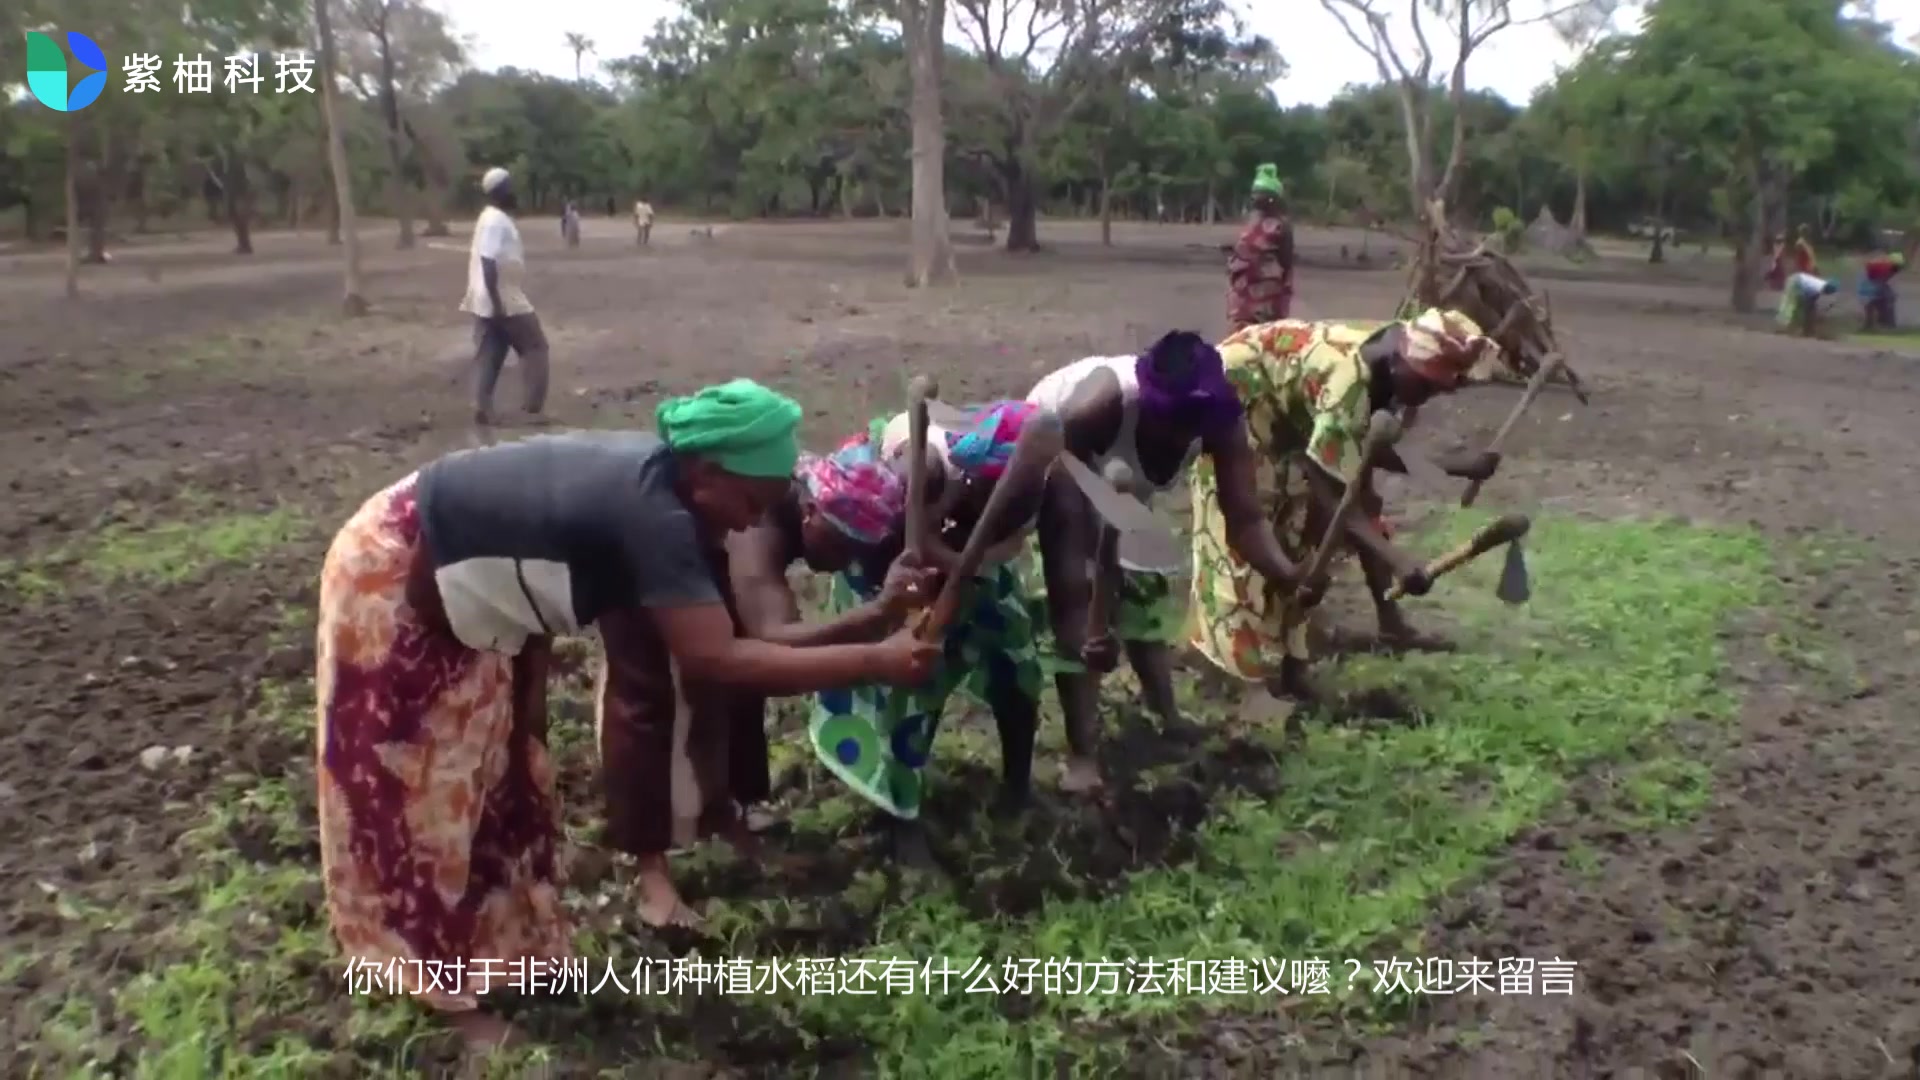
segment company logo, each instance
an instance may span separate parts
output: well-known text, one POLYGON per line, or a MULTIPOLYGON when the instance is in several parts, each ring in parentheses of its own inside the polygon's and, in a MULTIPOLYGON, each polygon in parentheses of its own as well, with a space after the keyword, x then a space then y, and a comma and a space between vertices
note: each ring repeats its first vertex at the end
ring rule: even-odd
POLYGON ((108 62, 102 50, 93 40, 78 32, 59 32, 44 33, 29 31, 26 35, 28 88, 38 101, 55 111, 74 112, 83 109, 98 99, 107 84, 108 62), (76 83, 70 83, 69 52, 80 77, 76 83), (65 49, 58 43, 61 36, 67 40, 65 49))

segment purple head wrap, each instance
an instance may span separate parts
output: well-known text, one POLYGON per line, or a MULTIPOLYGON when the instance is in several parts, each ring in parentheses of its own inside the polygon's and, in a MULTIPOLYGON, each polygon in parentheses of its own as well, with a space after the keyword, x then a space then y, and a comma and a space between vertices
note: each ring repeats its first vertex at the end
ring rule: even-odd
POLYGON ((1191 430, 1203 437, 1217 433, 1239 420, 1245 411, 1234 387, 1226 377, 1220 352, 1198 335, 1189 331, 1172 331, 1165 335, 1135 361, 1141 412, 1154 420, 1191 430))

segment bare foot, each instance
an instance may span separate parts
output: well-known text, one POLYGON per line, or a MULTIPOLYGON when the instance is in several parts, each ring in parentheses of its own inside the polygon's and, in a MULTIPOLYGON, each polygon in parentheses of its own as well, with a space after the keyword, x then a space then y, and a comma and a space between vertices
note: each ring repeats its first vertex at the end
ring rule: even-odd
POLYGON ((642 868, 638 878, 641 897, 639 916, 645 924, 656 929, 667 927, 698 928, 703 921, 697 912, 685 903, 663 865, 655 868, 642 868))
POLYGON ((1405 616, 1396 602, 1384 601, 1375 606, 1379 636, 1383 640, 1391 642, 1404 642, 1418 637, 1418 633, 1405 616))
POLYGON ((521 1034, 502 1018, 492 1013, 480 1010, 471 1010, 449 1015, 449 1022, 461 1037, 468 1052, 475 1055, 486 1055, 500 1049, 521 1045, 525 1041, 521 1034))
POLYGON ((917 820, 894 819, 890 823, 890 839, 894 860, 901 869, 934 875, 943 875, 943 871, 933 853, 924 829, 917 820))
POLYGON ((1386 602, 1378 605, 1376 609, 1379 641, 1395 649, 1410 651, 1450 651, 1453 645, 1443 636, 1421 632, 1408 621, 1397 603, 1386 602))
POLYGON ((1085 794, 1100 790, 1104 785, 1097 762, 1089 758, 1071 756, 1067 761, 1061 782, 1062 790, 1074 794, 1085 794))

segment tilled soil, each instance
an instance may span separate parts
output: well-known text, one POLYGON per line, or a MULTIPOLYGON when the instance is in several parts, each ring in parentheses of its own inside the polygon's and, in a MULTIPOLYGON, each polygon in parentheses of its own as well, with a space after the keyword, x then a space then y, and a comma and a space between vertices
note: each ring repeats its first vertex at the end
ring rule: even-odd
MULTIPOLYGON (((1920 737, 1914 733, 1914 534, 1920 477, 1905 465, 1914 427, 1916 356, 1786 339, 1720 314, 1722 288, 1681 266, 1654 277, 1552 281, 1555 314, 1594 404, 1548 395, 1522 425, 1484 505, 1751 523, 1788 544, 1838 529, 1866 541, 1866 557, 1843 567, 1804 559, 1789 570, 1790 617, 1818 629, 1850 667, 1839 681, 1787 665, 1759 643, 1764 625, 1732 636, 1746 707, 1735 738, 1699 733, 1718 777, 1709 810, 1685 829, 1629 834, 1582 818, 1582 799, 1514 845, 1490 877, 1434 913, 1429 954, 1577 957, 1583 977, 1574 999, 1434 999, 1390 1037, 1295 1030, 1285 1013, 1222 1020, 1166 1069, 1203 1075, 1339 1062, 1367 1075, 1674 1075, 1913 1076, 1920 1067, 1920 997, 1908 886, 1920 824, 1920 737), (1602 852, 1599 868, 1572 869, 1563 854, 1576 843, 1602 852)), ((0 634, 18 656, 0 696, 0 921, 10 942, 59 942, 97 959, 101 979, 140 969, 143 939, 168 913, 140 900, 183 874, 178 843, 223 775, 276 769, 308 752, 295 735, 259 738, 234 727, 262 680, 311 670, 310 624, 301 622, 331 527, 372 490, 467 440, 460 240, 391 253, 386 233, 368 236, 373 317, 349 323, 331 314, 339 283, 334 254, 315 237, 265 236, 253 260, 225 256, 218 238, 128 250, 84 278, 85 299, 61 301, 57 265, 41 255, 6 259, 8 350, 0 360, 0 536, 15 559, 82 550, 113 523, 286 508, 307 525, 273 553, 157 586, 112 579, 92 564, 52 565, 55 592, 0 602, 0 634), (47 895, 64 888, 126 899, 140 917, 99 941, 48 911, 47 895), (188 761, 153 769, 137 760, 148 746, 193 747, 188 761)), ((555 363, 552 411, 563 424, 647 423, 660 396, 742 374, 784 387, 809 404, 808 438, 822 445, 897 401, 904 368, 938 371, 950 399, 1022 394, 1042 371, 1078 355, 1133 349, 1174 324, 1222 330, 1216 235, 1200 229, 1121 226, 1111 252, 1073 226, 1047 226, 1057 248, 1027 259, 966 247, 957 290, 915 297, 899 285, 904 230, 878 225, 722 226, 710 242, 664 225, 647 252, 623 244, 620 223, 591 222, 586 247, 569 252, 537 222, 526 230, 555 363)), ((1131 848, 1081 852, 1085 865, 1020 872, 980 901, 1005 914, 1125 872, 1131 858, 1178 862, 1195 806, 1171 788, 1123 821, 1131 848)), ((1377 316, 1397 302, 1400 274, 1342 264, 1338 236, 1309 237, 1300 314, 1377 316)), ((1484 440, 1506 412, 1512 393, 1488 390, 1428 411, 1417 440, 1484 440)), ((57 990, 32 973, 0 989, 0 1005, 57 990)), ((1151 737, 1114 740, 1119 761, 1161 753, 1151 737)), ((1227 755, 1208 783, 1257 789, 1260 777, 1234 775, 1227 755)), ((820 885, 832 889, 852 871, 821 851, 820 885)), ((499 401, 514 404, 519 389, 510 370, 499 401)))

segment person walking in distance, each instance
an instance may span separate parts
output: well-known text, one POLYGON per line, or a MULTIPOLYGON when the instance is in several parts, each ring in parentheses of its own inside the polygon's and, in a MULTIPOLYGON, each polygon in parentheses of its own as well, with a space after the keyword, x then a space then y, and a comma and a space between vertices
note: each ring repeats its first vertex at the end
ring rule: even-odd
POLYGON ((637 242, 640 246, 648 246, 655 216, 653 207, 644 198, 635 202, 633 210, 633 217, 636 230, 637 242))
POLYGON ((549 349, 540 321, 524 291, 525 263, 521 235, 510 213, 518 207, 509 172, 497 166, 486 171, 481 184, 487 203, 475 223, 470 251, 467 291, 460 308, 475 318, 474 422, 484 428, 493 424, 492 395, 509 350, 519 356, 524 388, 524 405, 530 423, 546 424, 543 413, 549 378, 549 349))
POLYGON ((1274 164, 1259 165, 1251 189, 1252 213, 1236 244, 1229 250, 1228 269, 1229 282, 1228 301, 1230 328, 1236 331, 1252 325, 1289 318, 1294 289, 1294 232, 1284 204, 1284 189, 1274 164))

